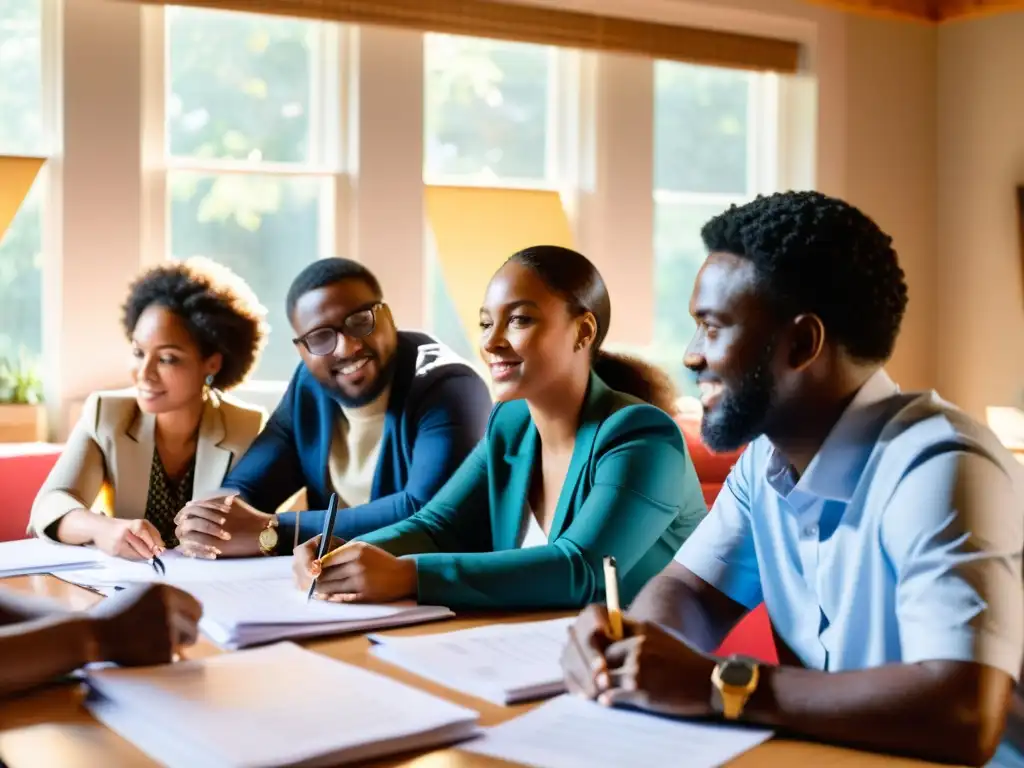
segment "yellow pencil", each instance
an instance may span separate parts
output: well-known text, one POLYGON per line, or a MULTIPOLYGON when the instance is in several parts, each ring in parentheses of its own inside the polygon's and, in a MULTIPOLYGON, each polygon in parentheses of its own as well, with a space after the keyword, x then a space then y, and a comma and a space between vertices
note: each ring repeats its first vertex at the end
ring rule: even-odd
POLYGON ((612 634, 612 639, 617 641, 623 639, 623 625, 621 608, 619 598, 617 571, 615 558, 607 555, 603 560, 604 568, 606 599, 607 610, 612 634))

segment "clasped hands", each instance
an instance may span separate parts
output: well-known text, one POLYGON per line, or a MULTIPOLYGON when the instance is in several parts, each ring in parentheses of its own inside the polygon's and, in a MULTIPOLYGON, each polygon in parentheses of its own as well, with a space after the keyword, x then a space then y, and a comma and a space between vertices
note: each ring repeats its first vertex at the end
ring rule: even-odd
POLYGON ((606 607, 592 604, 583 611, 571 627, 561 660, 566 687, 569 692, 608 706, 625 705, 668 716, 683 717, 699 717, 713 715, 711 676, 717 662, 714 658, 695 650, 678 637, 656 624, 636 621, 623 616, 624 638, 614 641, 606 607))
POLYGON ((206 559, 215 559, 220 556, 235 557, 260 555, 259 536, 275 516, 257 510, 236 494, 226 494, 192 501, 179 512, 174 520, 176 526, 175 533, 179 541, 179 550, 185 555, 206 559))

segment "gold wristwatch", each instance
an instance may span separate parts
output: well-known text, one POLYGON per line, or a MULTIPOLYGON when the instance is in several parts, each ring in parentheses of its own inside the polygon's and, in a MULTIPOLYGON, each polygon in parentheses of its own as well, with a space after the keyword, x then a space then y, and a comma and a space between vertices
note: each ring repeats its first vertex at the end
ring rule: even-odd
POLYGON ((258 539, 260 554, 267 556, 275 554, 279 539, 277 530, 278 520, 276 515, 271 515, 265 528, 259 534, 258 539))
POLYGON ((712 702, 715 709, 727 719, 734 720, 739 718, 747 701, 757 688, 759 677, 759 666, 756 661, 738 656, 733 656, 720 662, 712 672, 711 680, 713 685, 712 702))

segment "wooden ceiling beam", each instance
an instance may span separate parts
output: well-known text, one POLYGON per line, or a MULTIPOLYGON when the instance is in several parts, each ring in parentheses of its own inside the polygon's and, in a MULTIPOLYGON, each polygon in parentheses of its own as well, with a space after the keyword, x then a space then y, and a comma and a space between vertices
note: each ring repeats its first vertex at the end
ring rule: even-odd
POLYGON ((860 14, 933 23, 938 23, 972 17, 1024 10, 1024 0, 807 0, 811 3, 860 14))
POLYGON ((934 22, 939 20, 937 5, 939 0, 807 0, 811 3, 853 13, 882 17, 929 22, 934 22))
POLYGON ((939 21, 945 21, 1024 10, 1024 0, 939 0, 939 21))

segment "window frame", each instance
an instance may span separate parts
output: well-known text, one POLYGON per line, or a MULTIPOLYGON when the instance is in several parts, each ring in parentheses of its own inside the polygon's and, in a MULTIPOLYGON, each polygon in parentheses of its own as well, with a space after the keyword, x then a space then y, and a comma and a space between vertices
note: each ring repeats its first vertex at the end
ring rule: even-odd
MULTIPOLYGON (((785 180, 783 170, 787 167, 786 147, 781 137, 781 116, 790 106, 784 89, 780 88, 780 77, 774 73, 750 73, 747 116, 747 146, 748 156, 746 188, 744 193, 699 192, 657 188, 652 189, 655 218, 658 205, 664 204, 705 205, 726 208, 732 204, 741 205, 761 194, 769 194, 781 188, 785 180)), ((657 365, 659 340, 652 336, 647 344, 609 344, 609 350, 639 355, 657 365)), ((652 279, 657 280, 658 267, 657 236, 653 219, 650 232, 656 249, 652 252, 652 279)), ((679 402, 681 406, 687 402, 689 395, 680 387, 679 402)), ((652 304, 652 321, 656 326, 657 302, 652 304)), ((657 160, 651 152, 652 171, 657 160)))
MULTIPOLYGON (((423 164, 423 185, 428 186, 447 186, 554 191, 561 189, 564 184, 564 169, 560 159, 566 138, 561 130, 566 121, 565 110, 566 99, 562 99, 567 83, 567 77, 571 77, 572 58, 579 54, 575 50, 543 45, 547 49, 548 61, 547 101, 545 136, 545 173, 543 179, 516 177, 490 178, 482 174, 449 174, 428 172, 425 149, 423 164)), ((424 74, 426 74, 426 61, 428 41, 431 33, 423 33, 424 63, 424 74)), ((427 94, 426 76, 424 78, 424 108, 427 94)), ((453 37, 473 38, 466 35, 449 35, 453 37)), ((498 39, 499 43, 509 43, 498 39)))
MULTIPOLYGON (((310 157, 304 162, 202 158, 171 154, 167 133, 167 102, 170 91, 170 55, 168 41, 171 30, 164 5, 143 7, 143 155, 142 268, 154 266, 173 260, 170 238, 171 210, 168 192, 173 173, 315 179, 321 184, 317 259, 345 254, 348 249, 346 222, 349 214, 348 109, 349 89, 347 60, 352 46, 351 27, 334 22, 311 21, 317 31, 311 53, 310 72, 310 157)), ((250 378, 234 390, 239 394, 271 408, 287 388, 287 381, 273 378, 250 378)), ((263 13, 230 11, 268 17, 263 13)))

